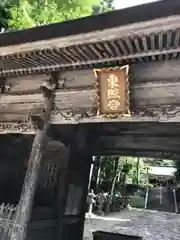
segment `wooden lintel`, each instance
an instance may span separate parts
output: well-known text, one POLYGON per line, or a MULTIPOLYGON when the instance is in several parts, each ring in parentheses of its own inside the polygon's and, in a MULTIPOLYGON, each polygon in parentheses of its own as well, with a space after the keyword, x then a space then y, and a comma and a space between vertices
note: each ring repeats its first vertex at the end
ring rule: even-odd
POLYGON ((40 93, 40 87, 43 81, 44 80, 48 79, 50 74, 38 74, 34 75, 22 76, 7 78, 6 80, 6 84, 10 86, 9 87, 8 92, 5 88, 5 93, 8 94, 24 94, 22 95, 29 94, 40 93))
MULTIPOLYGON (((65 80, 65 88, 58 89, 56 94, 55 103, 56 107, 53 112, 52 121, 53 124, 70 124, 108 122, 144 122, 148 121, 153 122, 180 122, 180 93, 179 68, 179 60, 172 60, 153 63, 154 62, 143 64, 135 64, 131 65, 132 79, 130 77, 130 108, 132 115, 131 117, 120 117, 112 119, 103 118, 102 116, 97 117, 97 92, 94 85, 95 79, 92 70, 76 71, 69 71, 62 73, 58 81, 65 80)), ((21 95, 16 95, 9 93, 0 96, 0 122, 12 122, 27 121, 30 114, 31 115, 39 115, 43 114, 44 107, 43 96, 39 93, 23 93, 26 87, 23 82, 23 78, 21 78, 20 88, 12 88, 13 93, 21 93, 21 95)), ((30 90, 37 90, 43 77, 36 83, 32 78, 33 85, 30 90)), ((29 76, 26 80, 30 81, 29 76)))
MULTIPOLYGON (((40 93, 40 86, 42 85, 43 81, 49 79, 51 73, 47 74, 31 74, 26 76, 8 77, 7 78, 5 83, 10 87, 4 91, 5 94, 14 95, 16 94, 21 95, 19 94, 25 95, 32 94, 36 94, 40 93)), ((95 82, 93 69, 92 71, 88 69, 86 70, 66 71, 61 73, 57 78, 57 88, 62 89, 79 89, 93 87, 95 82)))
POLYGON ((54 115, 53 114, 52 122, 55 124, 70 124, 91 123, 118 123, 123 122, 121 123, 130 122, 164 122, 180 122, 180 106, 176 105, 173 106, 169 105, 162 105, 160 106, 141 106, 143 107, 138 106, 133 110, 131 110, 131 116, 122 116, 114 118, 108 118, 101 116, 97 116, 97 108, 83 108, 68 110, 62 110, 56 111, 54 115))
MULTIPOLYGON (((101 117, 97 117, 96 114, 96 109, 79 109, 75 111, 59 111, 59 113, 58 114, 54 114, 52 120, 52 124, 58 125, 71 124, 86 124, 90 123, 94 124, 99 123, 125 123, 127 122, 132 123, 134 122, 139 123, 143 122, 166 123, 180 122, 180 107, 176 107, 173 112, 167 112, 167 116, 163 116, 162 109, 155 109, 156 111, 156 116, 148 116, 152 113, 152 109, 147 108, 143 110, 145 111, 139 112, 143 114, 135 114, 133 112, 131 117, 118 117, 113 119, 101 117), (147 116, 141 116, 143 115, 147 114, 147 116)), ((7 124, 11 124, 12 121, 17 122, 25 121, 29 120, 27 115, 20 114, 13 113, 15 114, 8 114, 2 113, 4 114, 0 116, 0 121, 2 125, 7 124)), ((42 109, 40 109, 40 111, 36 114, 34 115, 40 115, 42 109)))
POLYGON ((94 156, 107 156, 111 155, 124 156, 142 157, 149 158, 166 159, 173 160, 179 160, 180 158, 180 152, 179 154, 177 153, 161 152, 147 151, 141 150, 137 150, 137 149, 132 151, 132 148, 131 150, 129 149, 122 151, 118 149, 113 149, 109 150, 105 149, 99 149, 97 152, 96 150, 92 152, 94 156))
POLYGON ((171 137, 176 136, 180 136, 180 123, 176 123, 172 122, 168 123, 148 122, 122 122, 120 123, 104 123, 93 125, 91 124, 95 133, 95 135, 100 136, 120 136, 124 135, 143 136, 149 137, 154 136, 159 136, 163 137, 164 136, 171 137))
POLYGON ((122 150, 131 148, 132 150, 136 151, 136 149, 157 151, 166 152, 168 148, 169 153, 170 152, 174 152, 175 153, 180 151, 179 149, 180 145, 179 142, 179 138, 178 136, 174 137, 160 137, 134 136, 125 135, 123 136, 100 136, 98 139, 96 136, 93 142, 95 150, 96 149, 117 149, 122 150))

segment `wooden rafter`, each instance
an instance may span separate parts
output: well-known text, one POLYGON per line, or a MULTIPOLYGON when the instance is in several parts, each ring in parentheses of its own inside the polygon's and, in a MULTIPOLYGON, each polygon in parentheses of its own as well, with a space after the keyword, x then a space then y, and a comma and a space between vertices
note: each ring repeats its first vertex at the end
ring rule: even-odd
POLYGON ((82 68, 89 68, 106 65, 113 64, 131 63, 137 61, 141 61, 162 60, 163 58, 170 59, 178 56, 180 43, 179 16, 164 19, 154 20, 143 23, 137 23, 119 28, 108 29, 97 32, 87 33, 83 38, 78 35, 73 36, 63 39, 51 39, 44 42, 34 42, 29 45, 27 44, 16 46, 0 47, 0 76, 28 75, 34 73, 50 72, 52 71, 82 68))

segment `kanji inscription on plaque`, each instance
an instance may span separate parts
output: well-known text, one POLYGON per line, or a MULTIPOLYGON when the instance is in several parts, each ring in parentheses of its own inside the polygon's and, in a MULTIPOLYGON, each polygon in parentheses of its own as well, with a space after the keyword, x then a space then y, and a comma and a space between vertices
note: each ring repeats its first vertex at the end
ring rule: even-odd
POLYGON ((126 66, 113 68, 101 69, 94 70, 96 75, 98 88, 99 106, 99 114, 108 115, 118 114, 119 115, 128 114, 129 112, 129 99, 128 78, 128 74, 129 68, 126 64, 126 66))

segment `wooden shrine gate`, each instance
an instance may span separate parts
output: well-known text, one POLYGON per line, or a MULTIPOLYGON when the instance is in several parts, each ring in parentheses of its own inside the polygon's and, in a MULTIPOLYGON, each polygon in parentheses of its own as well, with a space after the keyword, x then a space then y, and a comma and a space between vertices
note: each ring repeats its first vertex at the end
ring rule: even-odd
POLYGON ((180 30, 179 26, 180 14, 180 0, 174 0, 173 4, 168 1, 161 1, 140 6, 116 11, 97 16, 15 32, 4 33, 0 35, 0 85, 1 91, 0 104, 0 165, 0 238, 4 240, 27 240, 74 239, 82 240, 90 166, 94 155, 117 155, 154 157, 180 160, 180 146, 179 142, 180 128, 180 91, 179 68, 180 30))

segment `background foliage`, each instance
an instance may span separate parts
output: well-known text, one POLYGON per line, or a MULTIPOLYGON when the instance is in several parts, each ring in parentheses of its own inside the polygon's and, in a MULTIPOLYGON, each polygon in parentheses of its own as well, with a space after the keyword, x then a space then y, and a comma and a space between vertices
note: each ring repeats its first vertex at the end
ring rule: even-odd
POLYGON ((148 185, 148 172, 151 166, 175 167, 174 161, 163 159, 142 158, 138 157, 109 156, 107 157, 97 157, 95 158, 93 174, 92 179, 92 187, 98 191, 102 189, 112 193, 116 192, 126 184, 135 185, 140 187, 144 187, 148 185))
POLYGON ((97 14, 112 10, 113 8, 113 0, 35 0, 1 0, 0 7, 0 25, 1 29, 12 30, 23 29, 41 25, 52 23, 65 21, 82 17, 89 16, 93 14, 97 14))

